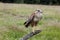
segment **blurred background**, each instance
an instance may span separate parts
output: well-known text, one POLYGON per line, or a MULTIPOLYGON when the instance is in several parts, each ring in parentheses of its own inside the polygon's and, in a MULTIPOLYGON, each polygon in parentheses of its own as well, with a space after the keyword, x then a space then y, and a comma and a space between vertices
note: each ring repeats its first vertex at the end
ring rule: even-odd
POLYGON ((20 3, 31 4, 40 4, 51 5, 59 5, 60 4, 60 0, 0 0, 1 2, 6 3, 20 3))
POLYGON ((42 10, 44 15, 41 21, 39 22, 37 27, 41 30, 43 31, 37 35, 34 36, 29 39, 30 40, 60 40, 60 0, 0 0, 0 40, 18 40, 27 34, 30 33, 32 28, 31 27, 27 28, 23 25, 23 24, 33 12, 37 9, 41 9, 42 10))

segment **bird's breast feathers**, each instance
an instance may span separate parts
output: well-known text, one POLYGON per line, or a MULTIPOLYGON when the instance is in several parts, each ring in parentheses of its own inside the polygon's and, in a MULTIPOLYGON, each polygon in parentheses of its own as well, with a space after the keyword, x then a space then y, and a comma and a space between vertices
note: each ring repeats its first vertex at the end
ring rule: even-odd
POLYGON ((41 20, 42 16, 42 14, 40 13, 36 13, 34 18, 34 22, 35 21, 41 20))

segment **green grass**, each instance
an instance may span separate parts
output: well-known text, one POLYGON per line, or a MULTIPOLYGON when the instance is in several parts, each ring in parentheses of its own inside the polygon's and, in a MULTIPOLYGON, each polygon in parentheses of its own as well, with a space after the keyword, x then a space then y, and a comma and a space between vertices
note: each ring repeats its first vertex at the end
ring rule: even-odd
POLYGON ((37 35, 36 35, 29 39, 30 40, 60 40, 60 6, 55 6, 41 5, 37 5, 23 4, 9 4, 5 3, 7 4, 1 3, 0 4, 0 40, 18 40, 23 37, 23 36, 27 34, 31 31, 31 27, 27 28, 25 28, 23 24, 26 20, 28 17, 29 15, 30 17, 30 13, 31 15, 34 11, 35 10, 38 8, 38 9, 42 9, 43 11, 43 15, 44 13, 43 19, 39 22, 38 27, 39 28, 41 28, 39 29, 43 31, 37 35))
POLYGON ((31 38, 30 40, 60 40, 60 30, 59 32, 60 29, 56 27, 48 27, 39 34, 31 38))

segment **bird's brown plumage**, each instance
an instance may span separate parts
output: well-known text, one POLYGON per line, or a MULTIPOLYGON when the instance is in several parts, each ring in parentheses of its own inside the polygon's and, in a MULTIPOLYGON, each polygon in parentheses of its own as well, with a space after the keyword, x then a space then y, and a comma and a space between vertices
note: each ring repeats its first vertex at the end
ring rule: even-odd
POLYGON ((25 27, 29 27, 31 24, 32 27, 37 26, 38 22, 42 19, 42 11, 40 10, 36 10, 35 12, 31 14, 31 15, 25 23, 24 22, 25 27))

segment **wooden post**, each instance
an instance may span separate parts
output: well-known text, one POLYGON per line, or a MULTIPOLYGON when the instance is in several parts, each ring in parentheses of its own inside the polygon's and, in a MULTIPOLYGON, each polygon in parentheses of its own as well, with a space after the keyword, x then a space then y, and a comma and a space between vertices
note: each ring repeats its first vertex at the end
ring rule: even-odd
POLYGON ((41 32, 41 30, 36 30, 34 33, 32 32, 28 34, 19 40, 27 40, 31 37, 41 32))

